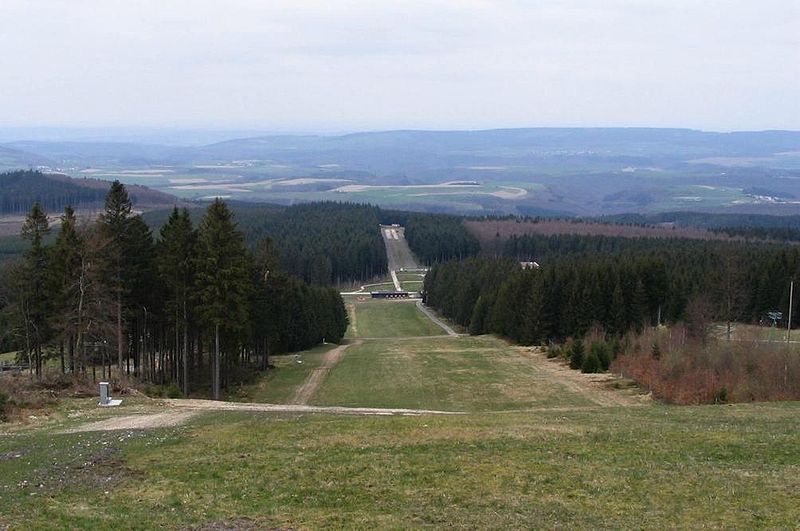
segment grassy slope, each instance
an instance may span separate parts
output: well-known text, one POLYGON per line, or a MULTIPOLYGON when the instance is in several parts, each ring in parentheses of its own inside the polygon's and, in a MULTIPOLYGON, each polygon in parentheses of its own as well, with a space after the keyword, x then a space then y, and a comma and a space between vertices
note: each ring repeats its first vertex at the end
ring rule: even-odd
POLYGON ((439 338, 392 341, 371 340, 349 348, 341 362, 332 370, 313 400, 314 404, 375 407, 431 408, 452 411, 502 410, 555 406, 584 406, 592 404, 581 396, 567 391, 560 383, 552 381, 519 352, 508 348, 504 342, 490 337, 471 338, 467 337, 452 338, 446 336, 439 338))
POLYGON ((240 391, 235 391, 228 398, 232 400, 243 400, 251 402, 286 404, 294 395, 298 387, 302 384, 315 368, 321 364, 324 354, 337 345, 329 344, 330 345, 319 346, 296 355, 285 355, 271 357, 270 362, 276 367, 257 380, 254 384, 243 386, 240 391), (300 359, 302 363, 295 361, 300 359))
MULTIPOLYGON (((287 414, 205 413, 182 428, 59 435, 61 429, 101 417, 164 410, 152 402, 130 397, 119 410, 97 409, 93 400, 68 401, 50 420, 31 427, 0 428, 0 523, 23 528, 180 528, 209 525, 311 528, 405 528, 409 527, 536 528, 794 527, 800 516, 797 493, 800 489, 800 403, 689 407, 649 406, 629 408, 587 406, 585 397, 538 373, 519 352, 492 338, 433 337, 426 340, 368 340, 350 347, 320 389, 315 401, 473 410, 468 416, 362 417, 287 414), (533 412, 497 411, 532 406, 533 412)), ((302 355, 306 363, 297 366, 289 356, 256 398, 274 402, 290 396, 321 356, 322 348, 302 355)), ((357 313, 367 332, 389 321, 396 307, 415 310, 414 305, 370 302, 357 313)), ((394 324, 418 334, 420 325, 415 314, 402 312, 394 324)))
POLYGON ((0 438, 0 455, 22 449, 25 458, 0 459, 0 523, 13 523, 22 528, 153 528, 161 525, 170 528, 249 518, 264 526, 378 528, 424 526, 548 528, 794 527, 800 516, 796 494, 800 485, 796 456, 800 451, 800 404, 610 409, 438 417, 382 418, 233 414, 208 414, 186 427, 145 432, 57 435, 40 429, 0 438), (86 457, 105 454, 112 456, 114 465, 86 457), (38 486, 17 487, 23 480, 38 486))
POLYGON ((400 302, 372 300, 361 302, 353 301, 355 312, 355 326, 348 331, 347 337, 378 337, 382 338, 397 337, 435 336, 444 334, 443 330, 428 319, 422 312, 418 310, 413 302, 400 302))

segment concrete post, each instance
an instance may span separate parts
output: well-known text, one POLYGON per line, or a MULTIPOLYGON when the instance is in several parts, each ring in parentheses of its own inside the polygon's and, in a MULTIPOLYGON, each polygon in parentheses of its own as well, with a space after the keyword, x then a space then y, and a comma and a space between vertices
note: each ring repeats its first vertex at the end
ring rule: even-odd
POLYGON ((109 382, 99 382, 100 392, 100 405, 104 406, 110 404, 109 386, 109 382))

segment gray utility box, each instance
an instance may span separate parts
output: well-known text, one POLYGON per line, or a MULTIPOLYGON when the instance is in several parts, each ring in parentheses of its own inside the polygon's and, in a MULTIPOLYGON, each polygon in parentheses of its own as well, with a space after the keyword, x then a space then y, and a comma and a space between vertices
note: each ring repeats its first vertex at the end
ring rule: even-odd
POLYGON ((121 404, 122 400, 120 399, 112 399, 110 395, 110 384, 107 382, 100 382, 99 386, 100 388, 100 400, 99 405, 103 407, 117 406, 121 404))

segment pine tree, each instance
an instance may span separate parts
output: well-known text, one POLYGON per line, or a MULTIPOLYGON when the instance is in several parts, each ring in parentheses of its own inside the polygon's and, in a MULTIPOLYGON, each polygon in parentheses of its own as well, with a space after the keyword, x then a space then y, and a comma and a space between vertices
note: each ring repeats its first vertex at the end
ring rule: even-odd
POLYGON ((601 367, 601 363, 598 358, 597 354, 594 350, 590 350, 589 354, 585 358, 581 366, 581 372, 586 373, 596 373, 600 372, 601 367))
POLYGON ((250 290, 248 256, 243 240, 243 235, 237 230, 230 211, 224 202, 217 199, 209 207, 201 223, 198 235, 196 290, 199 303, 198 310, 204 322, 214 328, 214 346, 213 393, 214 399, 219 399, 221 382, 220 365, 222 361, 220 347, 221 332, 229 334, 241 330, 248 319, 248 311, 247 298, 250 290))
POLYGON ((22 314, 28 357, 32 359, 37 377, 42 376, 42 353, 43 345, 49 339, 52 295, 51 293, 52 277, 49 270, 49 250, 45 245, 43 240, 50 231, 47 215, 38 203, 34 203, 26 218, 22 228, 22 237, 30 242, 30 248, 26 251, 22 270, 21 301, 20 309, 22 314))
POLYGON ((157 267, 160 277, 167 288, 167 312, 172 315, 175 335, 175 348, 176 354, 182 350, 179 344, 180 330, 183 330, 183 346, 181 356, 182 364, 182 385, 184 397, 189 394, 189 377, 188 373, 189 359, 188 333, 189 323, 189 304, 190 290, 194 282, 194 273, 196 258, 197 235, 192 226, 190 215, 186 209, 180 211, 175 207, 165 225, 161 228, 157 251, 157 267))
POLYGON ((583 366, 584 360, 584 347, 582 341, 579 339, 574 339, 571 349, 570 364, 570 369, 579 369, 583 366))
POLYGON ((113 291, 116 308, 116 336, 118 369, 122 376, 124 350, 123 327, 123 301, 126 291, 124 279, 125 275, 125 238, 132 211, 132 204, 125 188, 119 181, 113 181, 105 200, 105 208, 98 221, 103 232, 109 243, 108 250, 108 265, 109 285, 113 291))
MULTIPOLYGON (((125 289, 123 302, 125 315, 134 326, 139 316, 143 316, 145 312, 161 306, 159 299, 164 291, 158 283, 159 279, 155 276, 155 248, 151 230, 141 217, 137 215, 128 219, 126 232, 122 241, 122 251, 124 258, 124 266, 122 270, 122 279, 125 289)), ((138 372, 140 350, 137 346, 125 359, 126 363, 125 373, 130 374, 129 364, 132 357, 134 364, 134 373, 138 372)), ((162 365, 162 372, 166 368, 162 365)))
MULTIPOLYGON (((55 309, 53 313, 54 327, 58 330, 61 343, 68 343, 70 372, 75 372, 75 340, 77 336, 75 328, 76 324, 71 311, 74 305, 74 301, 79 289, 82 247, 84 243, 78 231, 76 214, 72 206, 67 206, 61 218, 61 224, 59 233, 54 244, 51 265, 55 291, 53 297, 55 309)), ((62 350, 61 362, 63 373, 65 368, 65 364, 62 350)))

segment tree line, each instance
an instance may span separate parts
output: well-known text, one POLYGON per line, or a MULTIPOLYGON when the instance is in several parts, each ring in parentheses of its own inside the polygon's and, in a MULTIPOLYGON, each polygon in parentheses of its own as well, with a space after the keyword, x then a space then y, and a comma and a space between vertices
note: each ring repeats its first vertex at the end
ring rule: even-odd
POLYGON ((474 258, 435 265, 425 278, 424 295, 427 303, 474 334, 496 333, 523 344, 531 344, 583 335, 595 324, 614 335, 619 335, 654 324, 686 320, 704 322, 714 319, 730 322, 763 320, 768 311, 780 310, 787 314, 790 279, 800 278, 800 248, 772 245, 751 245, 742 243, 681 241, 662 247, 639 248, 640 242, 633 240, 631 249, 614 253, 590 252, 559 255, 554 252, 552 258, 536 269, 523 270, 517 260, 509 258, 474 258))
MULTIPOLYGON (((373 206, 350 203, 318 202, 291 206, 230 204, 248 248, 255 249, 264 238, 272 239, 282 269, 313 285, 329 285, 373 278, 387 271, 386 251, 379 231, 379 209, 373 206)), ((153 227, 160 227, 166 220, 166 212, 155 211, 145 214, 145 220, 153 227)), ((190 210, 193 219, 198 219, 201 211, 195 208, 190 210)))
POLYGON ((44 241, 52 229, 42 205, 35 203, 28 213, 21 235, 30 243, 21 261, 10 267, 0 286, 0 302, 10 332, 3 342, 20 350, 35 374, 41 376, 46 359, 58 358, 62 372, 95 377, 98 366, 103 377, 111 377, 114 364, 120 377, 134 376, 158 384, 178 384, 184 394, 209 386, 217 399, 221 389, 241 380, 255 369, 269 367, 269 355, 308 348, 322 341, 339 342, 347 328, 347 316, 342 299, 333 288, 311 286, 283 270, 275 243, 266 237, 251 252, 245 244, 245 238, 228 206, 220 199, 210 204, 196 228, 188 211, 174 208, 155 238, 141 216, 134 214, 125 186, 115 181, 106 195, 104 210, 95 221, 80 223, 72 207, 66 207, 54 243, 44 241))
POLYGON ((25 214, 33 203, 39 203, 45 210, 56 211, 62 210, 68 205, 77 205, 87 203, 102 204, 107 190, 84 187, 68 182, 52 179, 38 171, 27 170, 0 173, 0 214, 4 215, 13 214, 25 214))
POLYGON ((428 265, 454 259, 462 259, 477 255, 480 250, 480 245, 477 239, 465 229, 462 218, 454 216, 439 214, 420 214, 408 214, 405 224, 405 237, 410 248, 421 261, 428 265))

